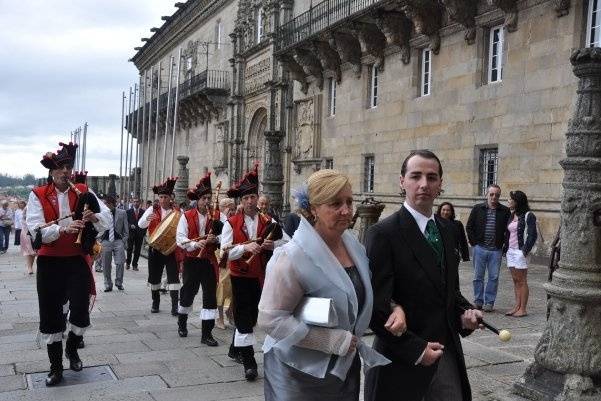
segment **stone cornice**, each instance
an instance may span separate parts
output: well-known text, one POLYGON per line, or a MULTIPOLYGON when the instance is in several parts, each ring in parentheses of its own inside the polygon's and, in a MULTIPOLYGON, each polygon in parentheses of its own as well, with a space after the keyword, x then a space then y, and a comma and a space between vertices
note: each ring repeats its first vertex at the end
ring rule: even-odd
POLYGON ((133 62, 140 71, 147 69, 158 61, 163 55, 176 47, 178 43, 188 36, 218 10, 235 0, 189 0, 181 8, 176 11, 130 60, 133 62))

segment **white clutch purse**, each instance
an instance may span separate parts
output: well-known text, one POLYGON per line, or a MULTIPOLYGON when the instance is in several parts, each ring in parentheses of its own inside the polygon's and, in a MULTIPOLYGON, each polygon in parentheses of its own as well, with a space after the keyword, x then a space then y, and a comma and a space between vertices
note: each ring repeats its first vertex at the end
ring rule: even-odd
POLYGON ((309 297, 304 297, 303 299, 297 307, 294 315, 300 320, 307 324, 312 325, 331 328, 338 326, 338 318, 334 306, 333 299, 329 298, 309 297))

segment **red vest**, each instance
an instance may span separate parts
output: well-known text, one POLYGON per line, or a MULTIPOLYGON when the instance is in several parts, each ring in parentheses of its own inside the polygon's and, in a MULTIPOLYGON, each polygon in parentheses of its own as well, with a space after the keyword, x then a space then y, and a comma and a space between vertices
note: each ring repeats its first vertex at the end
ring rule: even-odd
MULTIPOLYGON (((188 227, 188 238, 191 239, 196 238, 200 236, 198 222, 198 210, 195 208, 185 212, 184 215, 186 219, 188 227)), ((214 245, 208 245, 203 252, 203 257, 209 260, 214 267, 218 266, 215 254, 217 247, 214 245)), ((203 235, 210 234, 212 223, 211 217, 207 212, 205 229, 203 235)), ((201 251, 197 249, 191 252, 186 252, 186 258, 197 258, 200 252, 201 251)))
POLYGON ((149 237, 153 234, 156 229, 160 224, 162 220, 161 219, 161 207, 159 206, 158 208, 154 207, 153 206, 153 210, 151 214, 154 214, 157 218, 149 223, 148 230, 148 235, 149 237))
MULTIPOLYGON (((47 244, 43 243, 40 250, 38 251, 38 255, 47 256, 54 256, 63 257, 80 255, 85 256, 80 246, 74 245, 78 235, 63 233, 53 242, 47 244)), ((37 187, 33 189, 41 204, 44 213, 45 221, 48 222, 59 218, 59 211, 58 198, 54 184, 49 184, 43 186, 37 187)), ((75 210, 77 203, 77 195, 74 190, 68 189, 69 206, 71 211, 75 210)), ((81 192, 87 192, 87 186, 83 184, 76 184, 81 192)))
MULTIPOLYGON (((265 265, 266 263, 264 255, 261 253, 254 257, 250 265, 245 262, 252 255, 249 253, 244 253, 242 257, 229 263, 230 272, 232 276, 246 277, 251 278, 259 278, 262 282, 265 272, 265 265)), ((244 213, 238 213, 228 219, 229 222, 233 230, 233 240, 232 244, 242 243, 250 239, 243 229, 244 225, 244 213)), ((268 224, 272 221, 270 216, 258 214, 257 237, 263 237, 263 232, 268 224)))

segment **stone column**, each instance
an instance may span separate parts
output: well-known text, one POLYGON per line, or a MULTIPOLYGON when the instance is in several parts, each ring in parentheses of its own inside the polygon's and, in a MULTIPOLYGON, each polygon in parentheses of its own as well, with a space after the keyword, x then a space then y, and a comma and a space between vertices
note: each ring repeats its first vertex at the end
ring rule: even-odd
POLYGON ((90 177, 90 188, 97 194, 99 193, 98 188, 98 178, 97 176, 94 176, 90 177))
POLYGON ((182 202, 186 202, 187 200, 186 194, 188 189, 189 177, 189 171, 187 168, 187 164, 189 161, 189 157, 187 156, 180 155, 176 157, 179 164, 178 175, 178 179, 175 186, 175 202, 178 204, 182 202))
POLYGON ((265 131, 264 135, 266 143, 265 159, 263 165, 264 171, 262 184, 264 193, 270 197, 272 208, 279 214, 281 214, 283 202, 283 198, 282 191, 284 182, 283 177, 280 143, 285 134, 278 130, 276 131, 265 131))
POLYGON ((571 58, 574 72, 579 79, 576 104, 573 117, 568 124, 566 147, 567 158, 559 162, 564 169, 563 194, 561 209, 561 259, 551 281, 545 288, 550 297, 549 302, 550 315, 542 336, 535 350, 534 360, 515 387, 516 392, 532 400, 575 401, 601 400, 601 222, 599 218, 601 211, 601 48, 587 48, 574 51, 571 58))
POLYGON ((362 203, 358 205, 356 210, 354 218, 360 218, 360 224, 358 230, 358 238, 361 243, 365 245, 366 233, 369 227, 374 224, 379 220, 381 214, 385 207, 383 203, 377 201, 372 197, 370 197, 365 199, 362 203))
POLYGON ((134 191, 134 197, 136 197, 140 200, 141 192, 140 188, 141 186, 141 168, 137 166, 134 170, 135 177, 134 180, 134 188, 133 193, 134 191))
POLYGON ((111 196, 115 196, 117 195, 116 182, 116 177, 118 177, 114 174, 109 174, 109 182, 107 192, 107 194, 111 196))

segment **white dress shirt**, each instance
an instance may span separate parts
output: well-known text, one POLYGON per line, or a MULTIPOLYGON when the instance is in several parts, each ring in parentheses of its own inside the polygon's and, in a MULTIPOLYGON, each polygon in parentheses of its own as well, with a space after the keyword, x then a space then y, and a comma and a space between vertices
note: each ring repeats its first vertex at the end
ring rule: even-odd
MULTIPOLYGON (((259 216, 257 212, 254 218, 244 214, 244 222, 249 240, 256 239, 257 237, 258 220, 259 216)), ((233 229, 229 221, 225 221, 221 236, 221 250, 231 245, 233 241, 233 229)), ((236 260, 242 257, 244 253, 244 245, 237 245, 228 252, 228 260, 231 261, 236 260)), ((283 245, 289 241, 290 237, 283 231, 283 238, 274 242, 274 248, 283 245)), ((277 223, 272 218, 271 222, 277 223)))
MULTIPOLYGON (((46 224, 42 205, 36 194, 32 191, 29 196, 26 220, 27 227, 33 238, 35 238, 35 229, 40 226, 46 224)), ((98 220, 93 225, 100 235, 102 234, 113 225, 113 221, 111 212, 105 204, 97 198, 93 191, 90 188, 88 191, 95 196, 98 201, 100 208, 100 213, 96 213, 95 216, 98 220)), ((60 235, 60 227, 66 228, 74 221, 70 217, 59 221, 59 222, 41 230, 42 239, 42 243, 50 243, 58 239, 60 235)), ((68 189, 62 192, 56 189, 59 213, 59 218, 66 216, 72 213, 69 203, 68 189)))
MULTIPOLYGON (((147 219, 153 212, 154 214, 154 208, 152 207, 148 207, 140 218, 138 222, 138 226, 142 229, 147 229, 150 223, 147 219)), ((165 209, 161 207, 160 209, 161 213, 161 221, 163 221, 169 214, 173 212, 174 209, 165 209)))
POLYGON ((432 212, 429 217, 424 215, 413 208, 405 201, 403 205, 409 212, 413 217, 418 225, 419 229, 425 237, 425 233, 428 222, 431 220, 435 222, 434 214, 432 212))
MULTIPOLYGON (((188 229, 188 224, 186 216, 182 214, 179 220, 176 233, 176 242, 179 247, 184 248, 187 252, 191 252, 196 249, 200 249, 199 243, 196 241, 192 241, 188 242, 191 238, 188 237, 189 232, 188 229), (181 245, 185 242, 187 242, 185 245, 181 245)), ((207 216, 202 214, 199 211, 198 215, 198 219, 199 235, 204 235, 206 227, 207 220, 207 216)))

